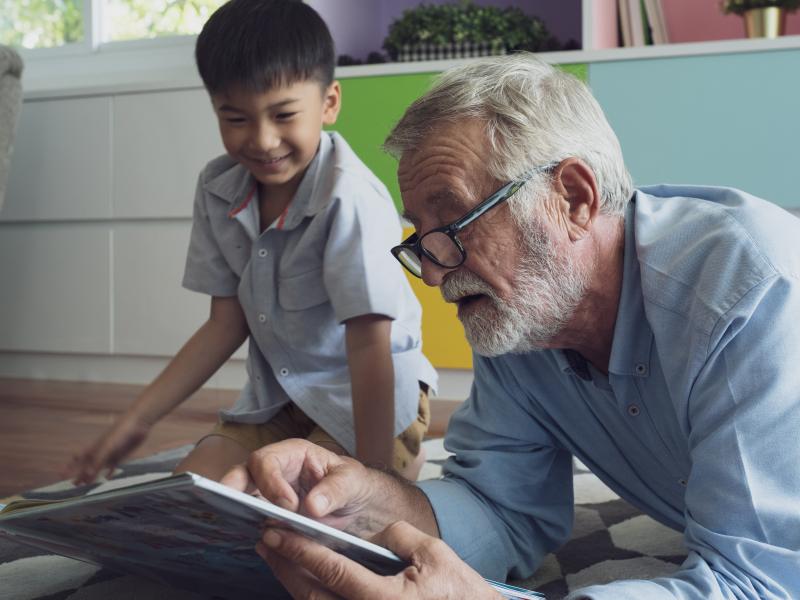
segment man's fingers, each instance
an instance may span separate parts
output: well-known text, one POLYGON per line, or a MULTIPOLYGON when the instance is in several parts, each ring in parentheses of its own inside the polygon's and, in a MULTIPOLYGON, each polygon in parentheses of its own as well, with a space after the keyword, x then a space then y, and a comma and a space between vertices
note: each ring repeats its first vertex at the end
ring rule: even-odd
MULTIPOLYGON (((286 530, 267 528, 262 539, 269 560, 273 560, 272 555, 278 554, 291 564, 301 567, 315 577, 325 588, 345 598, 368 597, 370 591, 377 589, 386 589, 386 582, 389 578, 382 577, 344 556, 304 536, 286 530)), ((386 597, 392 597, 387 592, 386 597)))
POLYGON ((326 477, 310 490, 304 501, 304 512, 314 518, 321 518, 351 504, 353 486, 347 475, 347 471, 339 470, 331 470, 326 477))
POLYGON ((289 439, 262 447, 251 454, 248 460, 248 466, 255 481, 259 488, 263 478, 276 471, 289 481, 295 481, 300 477, 306 461, 306 457, 313 445, 305 440, 297 439, 289 439))
POLYGON ((231 468, 222 478, 220 483, 239 491, 250 494, 256 491, 256 487, 255 483, 250 476, 249 472, 244 464, 239 464, 231 468))
POLYGON ((372 538, 372 542, 385 547, 401 557, 408 559, 421 548, 429 544, 444 543, 437 538, 430 536, 404 521, 397 521, 387 527, 372 538))
POLYGON ((419 590, 424 591, 423 597, 438 598, 499 598, 498 594, 487 584, 479 574, 462 561, 450 547, 442 540, 425 533, 405 522, 399 520, 374 537, 372 541, 383 545, 413 565, 403 572, 407 579, 415 582, 419 590))
POLYGON ((293 479, 293 474, 287 475, 280 463, 278 456, 272 453, 266 452, 262 449, 250 455, 246 466, 246 470, 253 485, 263 497, 274 504, 291 511, 297 511, 299 507, 299 499, 294 488, 290 483, 293 479))
MULTIPOLYGON (((298 494, 314 487, 319 480, 326 476, 330 468, 342 462, 337 455, 305 440, 291 439, 267 446, 251 454, 247 463, 247 467, 256 486, 269 501, 290 510, 298 511, 300 499, 298 494)), ((323 512, 314 516, 323 516, 323 512)))
POLYGON ((413 565, 417 568, 421 565, 427 565, 429 570, 432 566, 450 565, 454 568, 461 565, 468 569, 461 561, 453 550, 441 539, 428 535, 405 521, 399 521, 392 524, 371 539, 375 543, 385 547, 413 565))
POLYGON ((260 542, 256 547, 256 551, 269 566, 273 573, 284 586, 293 598, 308 598, 313 597, 319 600, 336 600, 340 597, 323 588, 321 584, 305 570, 300 568, 279 554, 269 550, 260 542))
POLYGON ((353 459, 332 455, 336 459, 325 465, 325 476, 311 487, 304 501, 303 512, 316 519, 327 517, 326 522, 336 522, 340 516, 346 520, 349 515, 358 510, 365 500, 363 494, 365 475, 367 471, 362 465, 353 459))

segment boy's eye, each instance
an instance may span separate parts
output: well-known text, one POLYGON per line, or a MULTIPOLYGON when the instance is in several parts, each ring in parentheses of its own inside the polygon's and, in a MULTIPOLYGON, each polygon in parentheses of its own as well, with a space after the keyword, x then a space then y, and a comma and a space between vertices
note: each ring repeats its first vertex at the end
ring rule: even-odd
POLYGON ((278 113, 275 117, 279 120, 288 120, 290 119, 298 113, 296 112, 284 112, 282 113, 278 113))
POLYGON ((229 117, 224 119, 227 123, 234 124, 241 124, 245 122, 245 119, 242 117, 229 117))

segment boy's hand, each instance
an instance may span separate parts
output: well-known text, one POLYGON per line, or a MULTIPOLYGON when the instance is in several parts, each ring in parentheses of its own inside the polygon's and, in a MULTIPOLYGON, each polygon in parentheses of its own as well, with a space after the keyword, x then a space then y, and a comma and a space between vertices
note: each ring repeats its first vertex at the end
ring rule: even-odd
POLYGON ((329 549, 308 538, 286 530, 270 528, 265 531, 262 543, 258 544, 256 551, 270 566, 276 576, 295 598, 378 598, 390 600, 465 599, 500 599, 500 595, 483 580, 480 575, 465 563, 442 541, 427 535, 405 522, 396 522, 372 540, 388 548, 412 564, 395 576, 380 576, 348 558, 329 549))
POLYGON ((103 435, 89 447, 80 453, 75 455, 66 468, 66 475, 77 485, 91 483, 95 481, 100 473, 105 470, 107 475, 111 474, 118 463, 128 455, 143 442, 149 431, 150 426, 131 416, 127 415, 120 419, 103 435))

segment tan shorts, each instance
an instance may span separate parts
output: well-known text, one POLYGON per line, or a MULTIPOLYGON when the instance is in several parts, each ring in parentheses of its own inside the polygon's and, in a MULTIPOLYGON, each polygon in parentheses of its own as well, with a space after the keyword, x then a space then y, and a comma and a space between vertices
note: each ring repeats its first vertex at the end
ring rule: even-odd
MULTIPOLYGON (((293 403, 289 403, 268 422, 261 424, 250 424, 219 421, 208 435, 218 435, 233 440, 251 452, 269 444, 291 438, 304 438, 314 443, 340 453, 344 453, 339 444, 324 430, 313 421, 298 407, 293 403)), ((394 440, 393 459, 393 469, 400 470, 411 464, 420 452, 421 444, 430 424, 430 411, 427 391, 420 389, 419 404, 417 419, 394 440)))

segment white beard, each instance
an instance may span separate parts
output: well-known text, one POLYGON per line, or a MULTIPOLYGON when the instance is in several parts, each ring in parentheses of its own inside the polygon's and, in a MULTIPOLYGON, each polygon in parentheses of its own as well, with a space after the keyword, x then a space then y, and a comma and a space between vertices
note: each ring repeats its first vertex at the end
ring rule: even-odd
POLYGON ((454 271, 446 277, 440 289, 445 300, 454 301, 468 295, 482 294, 486 296, 479 307, 470 307, 460 316, 469 344, 479 354, 492 357, 508 353, 521 353, 541 349, 560 332, 572 316, 583 297, 587 286, 587 271, 581 269, 570 254, 557 254, 550 239, 542 226, 535 222, 527 225, 519 238, 524 252, 517 269, 517 275, 513 285, 513 296, 509 299, 500 299, 494 290, 482 279, 470 272, 462 270, 454 271))

